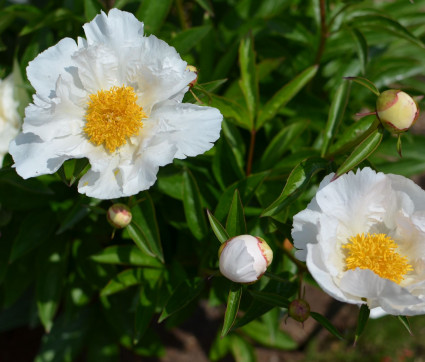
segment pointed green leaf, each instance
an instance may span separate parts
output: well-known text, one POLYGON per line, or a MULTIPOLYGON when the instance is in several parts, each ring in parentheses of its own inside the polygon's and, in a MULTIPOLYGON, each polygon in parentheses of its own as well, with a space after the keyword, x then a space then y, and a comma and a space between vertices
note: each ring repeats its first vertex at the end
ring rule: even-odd
POLYGON ((328 153, 328 157, 344 153, 348 151, 358 144, 374 131, 380 123, 377 119, 375 115, 367 116, 362 118, 348 127, 336 142, 330 146, 328 153))
POLYGON ((202 207, 201 197, 198 186, 195 179, 190 171, 186 169, 183 175, 183 199, 184 211, 186 218, 188 226, 192 233, 196 239, 200 240, 204 238, 208 232, 204 211, 202 207))
POLYGON ((47 333, 50 332, 53 325, 53 320, 60 302, 67 262, 69 251, 66 242, 60 239, 56 239, 47 247, 43 248, 38 256, 37 261, 36 296, 38 315, 47 333))
POLYGON ((210 224, 213 231, 215 235, 220 242, 220 243, 224 243, 226 241, 230 238, 226 230, 221 224, 213 215, 208 209, 207 213, 210 224))
POLYGON ((180 54, 187 54, 193 47, 199 43, 201 39, 205 37, 212 29, 211 25, 205 25, 203 26, 195 27, 179 32, 177 36, 170 41, 170 45, 174 46, 180 54))
POLYGON ((249 292, 253 298, 274 307, 284 308, 288 309, 290 302, 286 299, 282 298, 282 296, 276 293, 265 292, 263 291, 250 290, 249 292))
POLYGON ((363 332, 370 315, 370 311, 367 305, 368 304, 362 304, 360 309, 359 312, 356 330, 354 342, 354 345, 363 332))
POLYGON ((227 305, 225 314, 224 318, 223 327, 221 333, 221 337, 226 336, 232 327, 236 319, 237 314, 239 309, 240 302, 242 294, 242 284, 232 283, 229 293, 227 301, 227 305))
POLYGON ((275 166, 282 156, 288 149, 295 139, 299 137, 309 124, 309 120, 303 120, 291 124, 282 129, 273 139, 267 147, 262 156, 260 163, 261 169, 267 169, 275 166))
POLYGON ((321 158, 315 157, 304 161, 293 169, 293 170, 289 176, 281 195, 269 206, 264 210, 262 216, 271 216, 276 215, 282 211, 302 193, 307 187, 312 177, 319 171, 327 169, 329 162, 321 158))
POLYGON ((149 255, 157 257, 162 262, 164 262, 163 254, 159 230, 156 217, 155 207, 151 198, 148 192, 144 192, 140 197, 145 199, 131 208, 132 217, 132 221, 127 227, 128 233, 138 247, 143 251, 149 255))
POLYGON ((380 93, 374 83, 367 79, 362 77, 345 77, 345 79, 354 81, 355 82, 363 86, 368 89, 372 92, 377 96, 379 96, 380 93))
POLYGON ((210 0, 196 0, 197 3, 206 11, 207 11, 210 16, 214 16, 214 12, 210 0))
POLYGON ((158 268, 162 268, 162 264, 155 258, 144 253, 137 247, 133 245, 114 245, 116 246, 111 246, 104 249, 100 252, 90 257, 93 260, 99 263, 128 265, 149 267, 158 268))
POLYGON ((223 221, 228 214, 235 190, 238 189, 243 203, 248 204, 250 200, 259 186, 260 186, 264 179, 270 172, 264 172, 253 174, 246 178, 233 184, 226 189, 220 198, 216 209, 214 213, 215 217, 220 221, 223 221))
POLYGON ((157 33, 169 12, 173 0, 163 0, 159 1, 155 0, 143 0, 139 8, 136 13, 137 18, 143 21, 145 29, 148 33, 157 33))
POLYGON ((262 108, 260 111, 258 119, 255 127, 257 130, 261 128, 265 122, 271 119, 275 116, 279 109, 284 107, 316 74, 318 69, 317 64, 308 68, 298 75, 291 81, 280 89, 262 108))
POLYGON ((325 317, 318 313, 314 312, 310 312, 310 316, 314 319, 330 332, 330 333, 336 337, 341 340, 344 340, 344 337, 342 335, 335 326, 333 326, 331 322, 325 317))
POLYGON ((138 268, 134 268, 132 269, 127 269, 116 275, 113 279, 109 281, 107 285, 101 290, 100 295, 103 296, 107 296, 121 291, 130 287, 141 283, 143 279, 142 278, 142 269, 138 268))
POLYGON ((366 67, 368 60, 368 47, 366 39, 364 35, 356 28, 352 28, 351 31, 353 37, 357 52, 359 60, 361 66, 362 74, 366 74, 366 67))
POLYGON ((258 82, 256 68, 254 46, 254 41, 252 35, 247 35, 241 40, 239 48, 239 62, 241 73, 241 78, 240 83, 242 91, 244 95, 250 116, 251 122, 251 128, 252 128, 254 118, 255 120, 258 104, 259 95, 258 90, 258 82))
POLYGON ((204 280, 198 277, 194 279, 187 279, 180 283, 176 289, 174 290, 166 304, 159 318, 158 323, 160 323, 172 314, 180 310, 187 305, 193 300, 199 296, 203 289, 205 284, 204 280))
POLYGON ((324 157, 327 153, 328 148, 336 133, 344 115, 349 96, 350 82, 342 81, 337 90, 334 96, 331 104, 325 129, 324 134, 321 152, 321 156, 324 157))
POLYGON ((411 336, 413 336, 412 330, 411 330, 409 321, 407 317, 405 316, 397 316, 397 318, 402 324, 406 329, 411 336))
POLYGON ((359 144, 338 169, 334 177, 336 178, 349 171, 359 164, 368 157, 374 152, 381 142, 383 137, 383 132, 382 128, 378 128, 372 133, 362 142, 359 144))
POLYGON ((259 321, 255 320, 250 323, 246 325, 241 328, 243 332, 256 341, 261 344, 267 347, 271 348, 275 348, 285 350, 292 350, 298 347, 297 343, 286 333, 280 330, 277 330, 275 335, 273 336, 269 333, 268 328, 265 324, 259 321))
POLYGON ((134 331, 133 344, 137 344, 143 336, 147 330, 155 312, 157 295, 159 292, 157 287, 163 271, 155 269, 143 269, 142 273, 143 275, 143 279, 146 281, 140 290, 136 311, 135 318, 134 331))
POLYGON ((237 334, 233 334, 227 338, 231 339, 230 349, 235 359, 235 362, 256 362, 257 360, 254 348, 247 340, 237 334))
POLYGON ((234 119, 237 124, 238 125, 250 131, 252 125, 248 111, 236 102, 230 99, 208 93, 209 98, 208 105, 214 107, 218 108, 223 115, 227 119, 234 119))
POLYGON ((368 26, 372 29, 383 29, 388 32, 398 37, 403 38, 420 47, 421 48, 425 49, 424 43, 397 21, 391 18, 384 15, 378 14, 370 14, 356 17, 352 20, 352 24, 356 26, 368 26))
POLYGON ((236 189, 234 193, 232 202, 227 219, 226 225, 226 229, 230 237, 234 237, 240 235, 246 234, 247 232, 243 206, 240 197, 239 191, 236 189))

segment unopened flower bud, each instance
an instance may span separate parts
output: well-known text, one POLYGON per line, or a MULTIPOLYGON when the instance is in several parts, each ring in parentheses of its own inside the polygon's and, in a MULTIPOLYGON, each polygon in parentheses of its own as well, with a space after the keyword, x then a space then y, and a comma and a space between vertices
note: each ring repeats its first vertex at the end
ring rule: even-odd
POLYGON ((187 65, 186 68, 188 70, 195 73, 196 74, 196 78, 192 81, 189 83, 189 87, 192 88, 197 82, 198 76, 198 72, 197 68, 191 65, 187 65))
POLYGON ((257 281, 265 272, 267 268, 271 263, 273 258, 273 252, 267 243, 262 238, 249 235, 241 235, 230 239, 221 246, 219 252, 219 264, 220 272, 226 277, 234 282, 243 283, 251 283, 257 281))
POLYGON ((393 133, 402 133, 409 129, 416 121, 419 115, 419 108, 413 98, 403 91, 391 89, 383 92, 378 96, 376 104, 376 109, 378 117, 384 127, 393 133))
POLYGON ((108 209, 107 214, 107 219, 110 224, 115 228, 120 229, 125 227, 130 224, 130 223, 132 219, 132 214, 129 207, 126 205, 119 203, 113 205, 108 209))
POLYGON ((296 299, 291 302, 288 309, 288 313, 290 317, 299 322, 303 322, 309 318, 310 314, 310 307, 308 303, 304 300, 302 299, 296 299))

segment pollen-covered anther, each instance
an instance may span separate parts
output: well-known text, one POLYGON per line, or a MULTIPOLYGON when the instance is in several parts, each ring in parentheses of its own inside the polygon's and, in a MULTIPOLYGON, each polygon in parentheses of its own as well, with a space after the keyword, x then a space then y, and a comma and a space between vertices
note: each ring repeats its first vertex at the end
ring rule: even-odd
POLYGON ((127 138, 138 135, 140 129, 143 125, 142 119, 147 117, 142 107, 137 104, 137 96, 133 88, 129 86, 118 87, 114 86, 108 90, 101 90, 94 94, 91 93, 85 118, 86 122, 84 130, 92 143, 98 146, 103 144, 109 152, 113 152, 127 142, 127 138))
POLYGON ((347 270, 352 270, 357 268, 364 269, 369 269, 381 277, 392 281, 398 284, 400 284, 408 272, 413 270, 412 265, 409 264, 407 257, 400 255, 396 250, 398 246, 392 238, 385 234, 370 234, 368 233, 366 237, 364 234, 358 234, 350 238, 348 243, 342 246, 343 249, 347 249, 346 264, 347 270))

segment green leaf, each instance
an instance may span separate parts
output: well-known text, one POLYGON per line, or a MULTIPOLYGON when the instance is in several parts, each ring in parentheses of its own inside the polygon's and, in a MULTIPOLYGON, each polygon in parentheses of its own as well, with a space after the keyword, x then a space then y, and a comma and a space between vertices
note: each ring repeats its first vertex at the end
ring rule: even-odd
POLYGON ((333 326, 331 322, 325 317, 318 313, 314 312, 310 312, 310 316, 314 319, 330 332, 330 333, 336 337, 341 340, 344 340, 344 337, 342 335, 335 326, 333 326))
POLYGON ((136 17, 140 20, 144 22, 145 31, 149 33, 157 33, 169 12, 173 0, 160 0, 162 1, 154 0, 144 0, 139 8, 136 13, 136 17))
POLYGON ((231 339, 230 349, 235 359, 235 362, 256 362, 257 360, 254 348, 247 340, 236 334, 233 334, 227 338, 231 339))
POLYGON ((49 211, 37 211, 29 214, 23 219, 17 235, 13 243, 9 262, 12 263, 37 247, 49 240, 56 226, 54 222, 52 222, 52 213, 49 211))
POLYGON ((366 67, 368 60, 368 47, 366 39, 362 32, 355 28, 351 29, 350 29, 353 37, 361 67, 361 71, 363 75, 364 74, 366 73, 366 67))
MULTIPOLYGON (((76 203, 72 207, 62 220, 56 233, 58 235, 71 228, 89 214, 90 210, 90 199, 86 197, 80 197, 76 203)), ((92 203, 94 200, 92 198, 92 203)))
POLYGON ((240 302, 242 294, 242 284, 232 283, 229 293, 227 301, 227 305, 224 318, 223 327, 221 333, 221 337, 226 336, 232 327, 236 319, 237 314, 239 309, 240 302))
POLYGON ((336 142, 330 146, 328 153, 328 157, 340 154, 346 152, 353 147, 358 144, 377 128, 378 124, 376 121, 377 119, 375 115, 367 116, 362 118, 348 127, 336 142))
POLYGON ((250 116, 251 123, 249 128, 252 128, 254 118, 255 120, 258 104, 259 95, 258 90, 258 82, 256 68, 254 46, 254 41, 252 35, 247 35, 241 40, 239 48, 239 62, 241 74, 241 78, 240 83, 242 91, 244 95, 250 116))
POLYGON ((412 330, 411 330, 409 321, 407 317, 406 316, 402 316, 398 315, 397 318, 402 324, 406 329, 411 336, 413 336, 412 330))
POLYGON ((253 298, 257 300, 272 306, 275 307, 284 308, 288 309, 290 302, 286 299, 282 298, 282 296, 276 293, 265 292, 263 291, 249 290, 249 292, 253 298))
POLYGON ((179 32, 177 36, 170 41, 170 45, 174 46, 180 54, 186 54, 206 36, 212 29, 211 25, 205 25, 203 26, 195 27, 179 32))
POLYGON ((207 213, 210 224, 213 231, 215 235, 220 242, 220 243, 224 243, 225 242, 230 238, 226 230, 221 224, 213 215, 208 209, 207 213))
POLYGON ((277 330, 274 336, 269 333, 268 328, 265 324, 255 320, 250 323, 242 327, 242 331, 257 342, 267 347, 271 348, 275 348, 285 350, 293 350, 298 347, 297 343, 287 334, 281 330, 277 330))
POLYGON ((258 119, 256 125, 257 130, 263 126, 265 122, 273 118, 279 110, 285 106, 316 74, 318 69, 318 65, 315 65, 308 68, 298 75, 291 81, 280 89, 262 108, 259 113, 258 119))
POLYGON ((36 362, 70 362, 76 360, 82 348, 87 345, 87 337, 95 315, 93 310, 87 308, 77 310, 71 315, 62 314, 55 323, 50 333, 44 335, 41 342, 40 350, 34 360, 36 362))
POLYGON ((294 168, 289 177, 280 196, 269 206, 263 211, 262 216, 272 216, 276 215, 282 211, 302 193, 307 187, 312 177, 318 172, 328 168, 328 161, 317 157, 306 160, 294 168))
POLYGON ((43 248, 37 258, 36 299, 39 318, 48 334, 53 326, 53 320, 60 302, 69 251, 66 242, 61 239, 56 239, 47 247, 43 248))
POLYGON ((196 0, 196 1, 209 15, 213 17, 214 16, 214 12, 210 0, 196 0))
POLYGON ((4 168, 0 170, 0 183, 5 183, 20 189, 26 192, 43 195, 54 195, 53 191, 41 181, 35 178, 25 180, 21 177, 17 175, 16 171, 10 168, 4 168))
POLYGON ((138 247, 147 254, 158 258, 162 262, 164 262, 163 254, 159 230, 156 217, 155 207, 151 198, 148 192, 144 192, 140 197, 145 199, 131 208, 132 217, 132 221, 127 227, 128 233, 138 247))
POLYGON ((354 342, 354 344, 356 344, 358 339, 361 335, 363 332, 370 315, 370 311, 367 305, 368 304, 362 304, 360 309, 359 312, 356 330, 354 342))
POLYGON ((367 79, 362 77, 344 77, 345 79, 354 81, 355 82, 370 90, 372 92, 377 96, 379 96, 380 93, 374 83, 367 79))
POLYGON ((243 206, 240 197, 239 191, 236 189, 234 193, 232 202, 227 219, 226 225, 226 229, 230 237, 234 237, 240 235, 246 234, 247 232, 243 206))
POLYGON ((155 312, 158 292, 158 283, 162 275, 162 271, 154 269, 142 269, 143 277, 146 282, 142 287, 140 291, 136 309, 134 331, 133 344, 137 344, 148 329, 149 326, 155 312))
POLYGON ((212 361, 218 361, 222 359, 227 355, 231 348, 232 343, 232 339, 230 335, 228 338, 221 338, 220 334, 218 334, 213 343, 209 351, 209 359, 212 361))
POLYGON ((104 249, 100 252, 90 257, 93 260, 99 263, 112 264, 128 265, 149 267, 156 268, 162 268, 163 266, 155 257, 149 256, 144 253, 137 247, 133 245, 114 245, 116 246, 111 246, 104 249))
POLYGON ((236 102, 230 99, 208 93, 209 99, 208 105, 219 109, 225 119, 234 119, 237 124, 238 125, 248 130, 251 130, 252 123, 249 115, 247 109, 246 109, 236 102))
POLYGON ((158 323, 161 323, 165 319, 174 313, 180 310, 190 303, 193 300, 199 296, 203 289, 205 283, 203 279, 197 277, 193 279, 187 279, 180 283, 176 289, 174 290, 166 304, 159 318, 158 323))
POLYGON ((299 137, 309 124, 309 120, 303 120, 291 124, 282 129, 272 140, 264 152, 261 158, 260 165, 261 169, 266 169, 271 168, 276 165, 281 158, 283 154, 287 151, 292 143, 299 137))
POLYGON ((103 296, 107 296, 121 291, 135 285, 142 283, 142 269, 138 268, 132 269, 127 269, 116 275, 113 279, 109 281, 107 285, 101 290, 100 295, 103 296))
POLYGON ((355 17, 352 21, 352 24, 356 26, 368 26, 374 30, 380 28, 398 37, 403 38, 420 47, 424 49, 425 47, 424 43, 414 35, 405 28, 405 27, 395 20, 381 14, 367 14, 367 15, 355 17))
POLYGON ((345 112, 346 106, 348 101, 350 90, 350 82, 342 81, 336 92, 334 96, 331 104, 325 129, 321 152, 321 156, 324 157, 327 153, 328 148, 337 131, 345 112))
POLYGON ((243 203, 248 204, 250 200, 259 186, 260 186, 264 179, 269 173, 268 171, 259 173, 252 174, 248 177, 235 183, 227 188, 224 192, 220 198, 216 209, 214 215, 219 221, 223 221, 228 214, 229 209, 232 201, 235 190, 238 189, 243 203))
POLYGON ((382 128, 378 128, 372 133, 363 141, 358 145, 338 169, 334 177, 336 178, 349 171, 359 164, 368 157, 373 154, 381 142, 383 137, 383 132, 382 128))
POLYGON ((100 12, 101 8, 101 7, 98 1, 94 0, 84 0, 84 11, 85 19, 88 21, 90 21, 100 12))
POLYGON ((192 174, 187 168, 183 175, 183 199, 184 211, 188 226, 195 238, 199 240, 203 239, 207 235, 208 231, 203 208, 202 209, 201 197, 199 189, 195 179, 192 174))

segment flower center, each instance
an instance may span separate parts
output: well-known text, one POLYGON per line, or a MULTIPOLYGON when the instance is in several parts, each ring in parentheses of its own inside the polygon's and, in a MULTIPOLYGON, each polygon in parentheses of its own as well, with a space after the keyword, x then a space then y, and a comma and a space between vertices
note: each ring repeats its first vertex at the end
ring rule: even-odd
POLYGON ((401 255, 396 252, 397 246, 393 239, 385 234, 376 234, 370 235, 368 232, 367 236, 358 234, 350 238, 348 243, 341 247, 348 250, 348 254, 345 261, 347 269, 350 270, 357 268, 364 269, 369 269, 381 277, 395 282, 399 285, 409 271, 413 270, 412 266, 408 263, 407 257, 401 255))
POLYGON ((85 118, 86 122, 84 130, 92 143, 98 146, 103 144, 109 152, 113 152, 119 147, 127 142, 126 138, 139 134, 139 129, 143 126, 142 119, 147 117, 143 110, 143 108, 136 104, 137 96, 132 87, 118 87, 114 86, 108 90, 100 90, 95 94, 91 94, 85 118))

